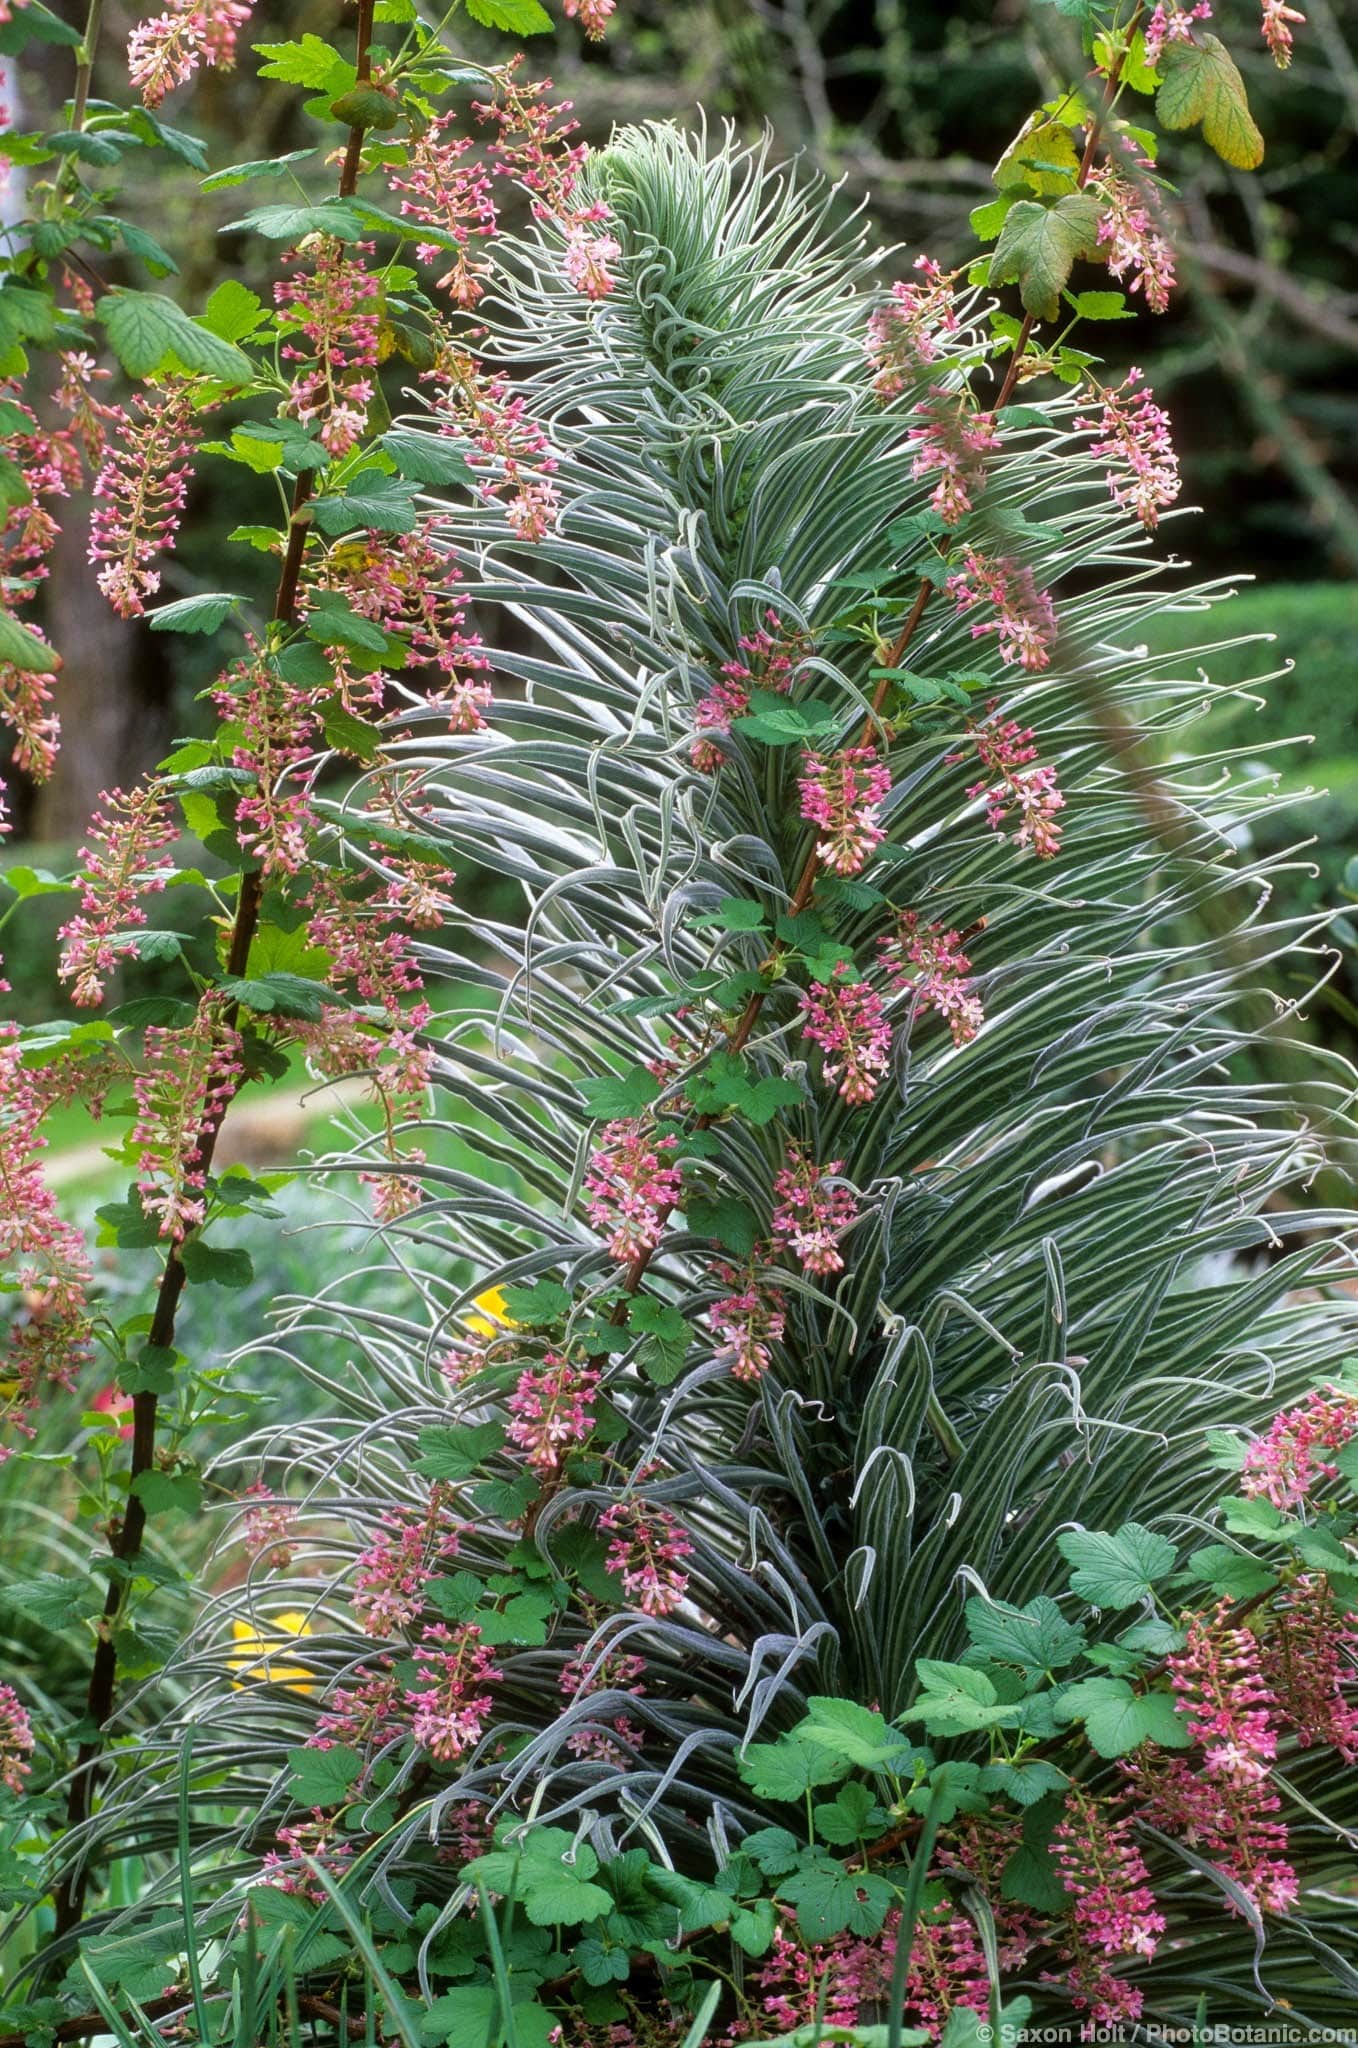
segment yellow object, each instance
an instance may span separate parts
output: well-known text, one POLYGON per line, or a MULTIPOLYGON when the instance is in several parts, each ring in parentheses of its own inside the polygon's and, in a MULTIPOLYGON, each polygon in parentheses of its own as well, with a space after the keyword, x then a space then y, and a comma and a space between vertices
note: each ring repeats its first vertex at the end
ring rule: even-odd
POLYGON ((312 1625, 305 1615, 297 1611, 287 1611, 271 1616, 261 1629, 250 1621, 235 1619, 232 1623, 232 1635, 242 1654, 233 1654, 228 1660, 230 1667, 242 1675, 231 1682, 234 1690, 244 1689, 247 1684, 265 1682, 281 1685, 302 1695, 310 1695, 317 1690, 314 1671, 305 1664, 279 1661, 277 1653, 287 1645, 288 1640, 313 1634, 312 1625), (258 1652, 264 1653, 257 1661, 253 1661, 258 1652))
POLYGON ((499 1334, 502 1329, 519 1327, 507 1313, 505 1297, 502 1290, 497 1287, 485 1291, 475 1297, 474 1306, 479 1313, 466 1317, 467 1327, 478 1335, 492 1338, 499 1334))

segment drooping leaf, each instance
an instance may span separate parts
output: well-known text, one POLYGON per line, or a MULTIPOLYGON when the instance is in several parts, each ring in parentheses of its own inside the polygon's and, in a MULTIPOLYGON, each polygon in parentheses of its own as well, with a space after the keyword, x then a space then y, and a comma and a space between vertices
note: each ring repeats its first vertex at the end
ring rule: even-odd
POLYGON ((1235 61, 1219 37, 1199 29, 1191 40, 1166 42, 1158 63, 1164 79, 1156 95, 1156 113, 1165 128, 1184 130, 1201 123, 1205 141, 1225 162, 1238 169, 1256 169, 1264 155, 1264 140, 1250 112, 1245 85, 1235 61))

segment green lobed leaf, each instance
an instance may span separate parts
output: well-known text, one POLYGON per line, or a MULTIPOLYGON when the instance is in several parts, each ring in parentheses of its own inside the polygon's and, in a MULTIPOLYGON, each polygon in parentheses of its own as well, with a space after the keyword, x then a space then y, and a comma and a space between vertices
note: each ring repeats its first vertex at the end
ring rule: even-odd
POLYGON ((288 1794, 302 1806, 324 1808, 340 1804, 362 1772, 363 1760, 357 1751, 345 1745, 335 1744, 324 1749, 304 1747, 289 1749, 288 1756, 290 1774, 287 1784, 288 1794))
POLYGON ((1017 281, 1025 311, 1039 320, 1053 320, 1059 312, 1060 298, 1076 259, 1098 254, 1097 231, 1100 217, 1099 202, 1087 193, 1068 193, 1049 207, 1030 200, 1016 202, 1006 217, 989 268, 991 285, 1017 281))
POLYGON ((1057 1547, 1072 1569, 1070 1584, 1074 1592, 1097 1607, 1113 1608, 1131 1605, 1148 1597, 1154 1585, 1173 1569, 1176 1557, 1175 1546, 1165 1538, 1130 1520, 1112 1534, 1079 1530, 1064 1531, 1057 1536, 1057 1547))
POLYGON ((1089 1740, 1099 1755, 1110 1759, 1129 1754, 1147 1740, 1165 1747, 1180 1748, 1189 1746, 1191 1739, 1186 1720, 1179 1714, 1173 1694, 1162 1691, 1135 1692, 1124 1678, 1102 1675, 1080 1681, 1063 1692, 1056 1709, 1060 1720, 1082 1720, 1089 1740))
POLYGON ((129 375, 140 378, 152 376, 173 361, 188 372, 200 374, 229 385, 248 385, 255 375, 250 361, 236 346, 190 318, 175 302, 159 294, 116 288, 105 294, 96 311, 116 356, 129 375))

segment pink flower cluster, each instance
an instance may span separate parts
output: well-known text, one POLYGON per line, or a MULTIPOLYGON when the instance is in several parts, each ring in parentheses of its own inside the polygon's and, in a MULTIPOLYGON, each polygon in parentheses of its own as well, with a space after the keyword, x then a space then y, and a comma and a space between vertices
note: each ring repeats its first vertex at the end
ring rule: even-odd
MULTIPOLYGON (((989 2011, 989 1978, 984 1955, 973 1921, 945 1898, 918 1922, 906 1985, 906 2012, 912 2023, 941 2035, 954 2011, 970 2011, 981 2015, 989 2011)), ((894 1962, 894 1941, 890 1957, 894 1962)))
POLYGON ((985 1018, 982 1005, 970 982, 971 960, 962 947, 962 934, 939 923, 922 923, 918 912, 908 908, 897 914, 895 930, 879 940, 882 970, 897 989, 912 996, 915 1016, 933 1010, 947 1023, 955 1046, 961 1046, 973 1040, 985 1018))
POLYGON ((308 1737, 307 1746, 326 1750, 338 1743, 362 1749, 378 1746, 405 1733, 405 1721, 402 1714, 402 1688, 389 1659, 383 1659, 379 1665, 356 1673, 353 1685, 335 1690, 325 1711, 319 1714, 314 1732, 308 1737))
POLYGON ((964 401, 941 389, 914 407, 909 447, 913 455, 911 474, 916 481, 936 472, 939 476, 931 496, 931 503, 948 528, 955 526, 970 511, 986 480, 985 454, 999 448, 1000 442, 993 413, 971 410, 964 401))
POLYGON ((951 275, 944 273, 936 262, 921 253, 913 263, 920 282, 898 281, 893 285, 889 301, 869 318, 865 347, 873 373, 873 389, 884 401, 898 396, 923 368, 937 359, 937 335, 951 335, 959 331, 951 275))
POLYGON ((705 735, 729 733, 734 720, 749 712, 753 690, 760 689, 787 695, 795 682, 799 665, 811 650, 810 640, 800 631, 785 629, 779 614, 770 607, 765 611, 765 622, 751 634, 740 636, 739 646, 746 659, 734 658, 721 665, 719 681, 695 707, 694 722, 700 731, 692 746, 692 765, 702 773, 715 773, 725 759, 721 747, 705 735))
MULTIPOLYGON (((41 1129, 51 1101, 46 1086, 51 1070, 36 1074, 24 1065, 17 1026, 0 1026, 0 1184, 6 1196, 0 1211, 0 1268, 7 1291, 18 1296, 21 1305, 9 1322, 7 1351, 0 1374, 5 1383, 0 1412, 28 1437, 34 1433, 29 1420, 46 1382, 68 1388, 90 1356, 88 1291, 91 1275, 90 1260, 81 1231, 65 1221, 42 1171, 42 1154, 48 1142, 41 1129)), ((0 1446, 0 1461, 13 1454, 13 1446, 0 1446)))
POLYGON ((1282 1717, 1303 1749, 1319 1744, 1332 1748, 1349 1765, 1358 1764, 1358 1630, 1350 1615, 1340 1610, 1330 1581, 1322 1575, 1303 1575, 1289 1588, 1260 1644, 1261 1669, 1282 1717))
POLYGON ((599 1518, 599 1528, 611 1539, 604 1563, 608 1572, 619 1579, 626 1596, 648 1615, 660 1618, 673 1612, 687 1595, 688 1575, 682 1568, 683 1560, 693 1554, 693 1546, 677 1519, 666 1509, 629 1495, 609 1508, 599 1518))
POLYGON ((1118 504, 1134 512, 1148 531, 1157 527, 1159 511, 1176 501, 1180 487, 1177 457, 1170 438, 1168 416, 1155 401, 1140 369, 1132 366, 1120 388, 1102 392, 1103 408, 1098 420, 1082 418, 1075 425, 1103 437, 1092 445, 1091 454, 1111 463, 1107 479, 1111 495, 1118 504))
POLYGON ((1021 848, 1030 847, 1038 859, 1052 858, 1060 849, 1061 829, 1057 814, 1065 807, 1054 766, 1033 764, 1038 756, 1032 728, 1020 728, 1015 721, 992 718, 970 729, 985 776, 967 788, 969 798, 984 796, 987 820, 994 830, 1002 830, 1012 810, 1019 820, 1014 842, 1021 848))
POLYGON ((1131 1836, 1131 1823, 1126 1815, 1116 1815, 1074 1782, 1067 1793, 1064 1809, 1051 1843, 1064 1888, 1073 1900, 1072 1926, 1075 1957, 1070 1982, 1077 2010, 1089 2011, 1095 2020, 1138 2017, 1143 1994, 1127 1985, 1112 1986, 1103 1959, 1122 1956, 1153 1958, 1167 1923, 1157 1909, 1144 1859, 1131 1836))
POLYGON ((228 70, 234 64, 238 31, 250 17, 254 0, 170 0, 166 11, 135 25, 128 39, 129 78, 142 94, 144 104, 153 108, 161 104, 167 93, 192 77, 202 64, 228 70))
POLYGON ((843 748, 828 757, 804 752, 798 785, 801 817, 818 828, 817 857, 838 875, 848 876, 860 872, 874 848, 886 837, 879 820, 879 808, 891 791, 891 772, 870 744, 843 748))
MULTIPOLYGON (((559 1689, 565 1699, 578 1699, 602 1692, 643 1697, 647 1689, 643 1681, 648 1667, 642 1657, 610 1648, 599 1657, 589 1657, 583 1651, 567 1661, 560 1674, 559 1689)), ((645 1732, 623 1711, 614 1713, 606 1727, 591 1725, 570 1736, 567 1746, 573 1755, 591 1758, 624 1770, 630 1760, 629 1752, 641 1748, 645 1732)))
POLYGON ((1203 1760, 1198 1765, 1160 1753, 1122 1767, 1136 1789, 1140 1811, 1149 1822, 1201 1849, 1226 1872, 1261 1911, 1285 1914, 1298 1896, 1298 1878, 1288 1859, 1287 1827, 1275 1818, 1282 1805, 1269 1780, 1277 1745, 1278 1704, 1262 1672, 1258 1641, 1248 1629, 1230 1626, 1228 1602, 1211 1615, 1190 1618, 1185 1645, 1166 1660, 1171 1682, 1203 1760))
POLYGON ((982 603, 992 608, 995 616, 972 622, 971 629, 973 639, 996 633, 1002 661, 1036 672, 1048 668, 1059 627, 1051 596, 1036 585, 1031 569, 1010 557, 988 558, 969 546, 963 550, 963 568, 948 577, 945 587, 960 612, 968 612, 982 603))
POLYGON ((804 1019, 803 1035, 821 1047, 823 1070, 826 1081, 836 1082, 838 1095, 852 1106, 870 1103, 889 1067, 892 1030, 884 1012, 882 995, 868 982, 852 978, 852 971, 841 962, 828 982, 814 982, 798 998, 804 1019))
MULTIPOLYGON (((616 281, 610 267, 622 253, 616 237, 598 232, 599 225, 611 217, 602 200, 581 204, 577 192, 580 170, 588 154, 585 144, 566 144, 579 125, 567 119, 572 103, 550 104, 551 80, 523 81, 517 76, 523 60, 517 55, 498 77, 496 102, 476 105, 477 115, 499 127, 499 139, 490 146, 500 171, 521 183, 531 196, 535 216, 555 221, 565 234, 564 270, 569 281, 589 298, 600 299, 612 291, 616 281)), ((581 0, 581 16, 589 33, 601 32, 609 11, 600 0, 581 0)))
POLYGON ((771 1346, 783 1338, 786 1320, 786 1298, 780 1289, 759 1285, 752 1268, 742 1273, 727 1265, 716 1268, 716 1277, 736 1290, 713 1303, 708 1315, 719 1342, 713 1357, 718 1363, 728 1366, 735 1379, 753 1383, 762 1377, 772 1361, 771 1346))
POLYGON ((607 24, 615 9, 616 0, 563 0, 563 9, 568 19, 578 19, 588 39, 596 41, 603 37, 607 24))
POLYGON ((450 340, 441 349, 436 366, 426 375, 433 388, 432 410, 442 432, 462 443, 469 462, 477 470, 482 496, 503 502, 510 527, 520 540, 539 541, 554 526, 559 502, 552 477, 557 465, 541 428, 529 418, 522 395, 510 396, 506 379, 486 372, 473 354, 460 344, 450 340))
POLYGON ((469 158, 475 148, 471 138, 449 136, 455 114, 440 115, 410 141, 407 164, 390 172, 390 186, 404 195, 399 207, 402 217, 454 239, 457 247, 450 253, 443 244, 416 242, 418 260, 430 264, 446 261, 448 268, 437 282, 459 308, 471 310, 483 294, 482 274, 469 252, 474 240, 492 236, 498 223, 489 177, 481 164, 469 158))
POLYGON ((165 795, 152 784, 144 784, 130 792, 102 792, 99 808, 91 822, 88 841, 79 851, 80 912, 61 927, 58 936, 63 948, 59 965, 60 979, 72 985, 72 1001, 82 1008, 99 1004, 120 954, 129 949, 131 932, 147 923, 146 898, 164 890, 170 869, 155 866, 155 856, 176 836, 165 795))
POLYGON ((1286 4, 1284 0, 1262 0, 1261 33, 1277 67, 1285 70, 1291 63, 1293 47, 1292 27, 1305 25, 1306 18, 1304 14, 1286 4))
POLYGON ((1358 1394, 1332 1386, 1311 1392, 1304 1402, 1275 1416, 1267 1432, 1249 1445, 1243 1462, 1241 1484, 1244 1494, 1264 1497, 1282 1512, 1289 1512, 1302 1504, 1319 1481, 1336 1479, 1340 1472, 1331 1455, 1344 1449, 1358 1433, 1358 1394))
POLYGON ((547 1351, 540 1366, 524 1369, 507 1403, 512 1419, 508 1431, 509 1440, 526 1453, 528 1464, 541 1473, 555 1473, 569 1450, 587 1441, 596 1423, 591 1405, 600 1384, 599 1370, 572 1362, 559 1352, 547 1351))
POLYGON ((401 1510, 383 1513, 377 1535, 356 1560, 354 1610, 358 1626, 368 1635, 382 1640, 410 1627, 421 1613, 425 1587, 440 1561, 457 1555, 457 1535, 443 1524, 444 1500, 438 1486, 431 1489, 429 1504, 422 1514, 401 1510))
POLYGON ((29 1716, 13 1688, 9 1684, 0 1683, 0 1784, 16 1794, 23 1792, 24 1782, 31 1769, 30 1759, 36 1745, 29 1716))
POLYGON ((1147 18, 1144 30, 1144 51, 1146 64, 1157 68, 1166 43, 1185 42, 1192 40, 1192 25, 1194 21, 1210 19, 1212 15, 1210 0, 1200 0, 1190 9, 1181 9, 1171 1, 1171 5, 1156 4, 1147 18))
POLYGON ((296 1556, 292 1538, 298 1511, 295 1502, 277 1497, 266 1484, 258 1480, 245 1490, 244 1498, 251 1503, 243 1519, 242 1538, 247 1554, 263 1563, 266 1570, 284 1570, 296 1556))
POLYGON ((867 1941, 846 1933, 831 1940, 808 1944, 795 1938, 781 1925, 756 1980, 761 1994, 760 2009, 770 2028, 797 2033, 809 2026, 857 2028, 862 2007, 872 2008, 889 1993, 894 1955, 894 1915, 891 1932, 867 1941))
POLYGON ((127 619, 144 613, 145 599, 160 589, 160 571, 151 565, 173 545, 187 497, 193 406, 183 387, 161 391, 142 388, 134 398, 132 413, 122 412, 107 441, 105 459, 91 489, 95 503, 91 519, 88 560, 101 565, 95 580, 117 615, 127 619))
POLYGON ((1119 281, 1131 274, 1131 289, 1140 288, 1151 311, 1164 313, 1176 281, 1174 250, 1151 213, 1151 202, 1146 191, 1108 166, 1090 182, 1101 204, 1097 241, 1106 251, 1109 273, 1119 281))
POLYGON ((206 1160, 211 1141, 239 1085, 243 1065, 240 1033, 225 1020, 226 998, 211 989, 203 995, 192 1022, 182 1029, 151 1026, 145 1031, 142 1068, 132 1081, 137 1113, 130 1139, 138 1154, 138 1184, 146 1213, 159 1217, 160 1235, 177 1242, 205 1220, 206 1160))
POLYGON ((861 1218, 856 1192, 840 1180, 845 1161, 836 1159, 819 1166, 794 1142, 774 1180, 773 1243, 775 1250, 791 1252, 807 1272, 821 1278, 841 1271, 845 1262, 838 1242, 861 1218))
POLYGON ((475 1623, 467 1622, 453 1630, 441 1623, 426 1625, 414 1654, 418 1682, 404 1696, 411 1715, 411 1734, 440 1763, 454 1760, 478 1742, 495 1703, 488 1687, 502 1676, 475 1623))
POLYGON ((320 442, 331 457, 345 456, 362 438, 376 385, 371 373, 377 366, 381 323, 381 285, 361 260, 369 245, 348 246, 331 236, 313 232, 288 255, 296 274, 279 281, 274 289, 284 360, 306 366, 294 373, 282 410, 305 425, 320 421, 320 442))
POLYGON ((325 1888, 308 1865, 318 1865, 334 1880, 342 1876, 354 1854, 354 1844, 339 1835, 339 1817, 314 1807, 310 1821, 281 1826, 276 1834, 281 1849, 267 1851, 262 1860, 263 1884, 318 1906, 328 1903, 325 1888))
POLYGON ((608 1250, 617 1263, 626 1265, 649 1254, 657 1244, 670 1212, 681 1200, 682 1174, 673 1157, 677 1141, 673 1136, 658 1138, 645 1118, 631 1118, 608 1123, 590 1159, 585 1180, 586 1206, 591 1226, 608 1236, 608 1250))

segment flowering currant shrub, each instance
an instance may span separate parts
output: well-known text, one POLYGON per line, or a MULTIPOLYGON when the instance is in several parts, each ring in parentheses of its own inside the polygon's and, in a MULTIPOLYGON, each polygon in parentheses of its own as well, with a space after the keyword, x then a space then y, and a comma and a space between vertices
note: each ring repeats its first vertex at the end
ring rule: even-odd
MULTIPOLYGON (((355 56, 265 44, 265 74, 313 89, 339 135, 334 195, 247 217, 283 247, 273 306, 230 290, 198 321, 166 311, 155 444, 134 401, 97 469, 96 574, 123 609, 145 606, 183 499, 185 447, 284 480, 279 593, 267 623, 218 592, 159 609, 160 623, 241 636, 211 694, 223 724, 92 826, 64 939, 71 984, 96 1009, 159 889, 215 888, 225 935, 218 967, 184 994, 9 1045, 16 1167, 36 1206, 15 1333, 18 1423, 37 1428, 43 1376, 79 1375, 97 1342, 132 1404, 130 1470, 100 1505, 110 1555, 30 1591, 97 1637, 85 1723, 49 1732, 12 1685, 0 1697, 8 1891, 25 1960, 5 2043, 116 2025, 133 2041, 377 2040, 612 2048, 989 2042, 1029 2020, 1072 2030, 1288 2015, 1347 2040, 1353 1975, 1355 1383, 1349 1253, 1306 1191, 1324 1157, 1350 1154, 1349 1077, 1320 1066, 1300 1102, 1232 1077, 1254 1013, 1251 971, 1293 941, 1268 918, 1268 867, 1242 850, 1260 789, 1160 776, 1146 738, 1185 724, 1214 690, 1145 655, 1139 628, 1168 603, 1149 550, 1178 482, 1164 418, 1138 370, 1104 387, 1069 329, 1111 311, 1077 261, 1164 298, 1173 268, 1146 132, 1120 112, 1125 87, 1243 164, 1255 154, 1238 74, 1200 13, 1088 14, 1090 77, 1015 141, 979 227, 997 246, 968 276, 924 260, 893 286, 857 231, 761 158, 642 128, 588 159, 519 66, 488 75, 462 126, 428 107, 455 67, 416 25, 383 56, 361 5, 355 56), (280 1319, 269 1362, 326 1388, 328 1424, 266 1426, 214 1458, 179 1418, 178 1294, 240 1270, 220 1227, 270 1192, 212 1165, 221 1116, 288 1045, 326 1075, 368 1075, 385 1113, 333 1182, 366 1181, 402 1310, 374 1310, 356 1273, 280 1319), (103 1213, 110 1237, 164 1258, 153 1310, 110 1331, 33 1162, 41 1110, 65 1087, 126 1099, 129 1195, 103 1213), (221 1564, 169 1666, 144 1651, 168 1569, 144 1525, 207 1501, 219 1512, 221 1564), (470 859, 513 879, 524 914, 501 923, 454 884, 470 859), (490 1007, 437 1032, 427 990, 453 972, 476 979, 490 1007), (203 445, 199 412, 248 390, 273 409, 203 445), (177 808, 230 883, 170 867, 177 808), (496 169, 527 188, 529 226, 498 229, 496 169), (378 401, 393 354, 410 364, 395 424, 378 401)), ((243 9, 170 11, 133 48, 148 98, 229 57, 243 9)), ((81 315, 129 356, 125 286, 81 315)))

